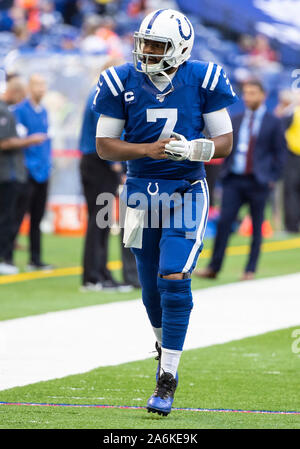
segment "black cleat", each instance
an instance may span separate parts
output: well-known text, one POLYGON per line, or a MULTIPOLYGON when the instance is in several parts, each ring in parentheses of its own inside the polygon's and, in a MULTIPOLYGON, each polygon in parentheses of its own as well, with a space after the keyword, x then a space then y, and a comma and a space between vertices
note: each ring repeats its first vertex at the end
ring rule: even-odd
POLYGON ((27 266, 27 271, 50 271, 54 269, 54 266, 50 264, 48 264, 41 262, 30 262, 27 266))
POLYGON ((154 393, 147 402, 147 408, 148 412, 157 413, 163 416, 167 416, 171 411, 172 405, 177 384, 176 380, 171 373, 165 372, 159 377, 154 393))

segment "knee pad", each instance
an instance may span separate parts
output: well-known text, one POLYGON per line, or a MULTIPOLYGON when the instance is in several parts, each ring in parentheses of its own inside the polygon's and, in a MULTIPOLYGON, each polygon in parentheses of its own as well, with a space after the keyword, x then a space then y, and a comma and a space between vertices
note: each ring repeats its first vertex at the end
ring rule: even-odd
POLYGON ((162 344, 163 348, 181 351, 184 343, 189 321, 190 313, 192 309, 193 305, 191 289, 191 279, 171 280, 162 278, 158 278, 158 288, 161 297, 162 319, 162 344))
POLYGON ((158 278, 158 283, 157 283, 161 298, 161 304, 162 308, 186 311, 191 311, 193 307, 193 304, 191 288, 191 279, 187 279, 173 280, 162 278, 158 278))

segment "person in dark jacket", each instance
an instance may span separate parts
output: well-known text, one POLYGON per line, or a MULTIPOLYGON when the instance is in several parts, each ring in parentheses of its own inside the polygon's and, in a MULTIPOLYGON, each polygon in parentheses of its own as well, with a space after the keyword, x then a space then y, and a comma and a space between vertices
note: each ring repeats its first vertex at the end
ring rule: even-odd
POLYGON ((262 239, 262 227, 265 207, 270 191, 282 175, 286 153, 286 142, 281 121, 267 110, 265 103, 266 94, 264 88, 260 82, 255 80, 246 82, 243 87, 243 98, 246 108, 244 112, 232 118, 233 132, 233 151, 224 162, 222 169, 223 193, 220 215, 212 256, 208 267, 203 270, 196 271, 195 275, 204 278, 216 278, 221 269, 228 240, 234 222, 242 205, 249 204, 253 227, 252 241, 249 255, 242 280, 249 280, 254 278, 258 261, 262 239))

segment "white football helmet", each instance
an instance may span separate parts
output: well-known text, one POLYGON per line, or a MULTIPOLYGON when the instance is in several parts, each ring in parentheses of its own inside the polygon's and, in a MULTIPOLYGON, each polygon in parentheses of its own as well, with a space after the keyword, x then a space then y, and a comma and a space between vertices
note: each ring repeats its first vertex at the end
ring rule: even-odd
POLYGON ((172 67, 177 67, 187 60, 190 56, 194 40, 194 32, 193 27, 189 20, 180 12, 170 9, 160 9, 148 14, 141 23, 139 31, 134 33, 134 48, 133 52, 134 60, 134 64, 137 71, 143 72, 149 74, 157 74, 165 71, 172 67), (164 55, 150 55, 143 52, 145 40, 156 41, 165 43, 164 55), (152 64, 148 63, 149 56, 158 57, 162 58, 158 63, 152 64))

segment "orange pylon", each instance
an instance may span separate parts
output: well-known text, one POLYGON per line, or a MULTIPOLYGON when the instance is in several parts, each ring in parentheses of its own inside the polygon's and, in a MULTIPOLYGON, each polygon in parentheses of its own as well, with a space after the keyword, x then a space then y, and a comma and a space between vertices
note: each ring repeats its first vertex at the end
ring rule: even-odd
MULTIPOLYGON (((252 235, 253 231, 253 227, 251 217, 248 215, 246 215, 239 227, 238 232, 240 235, 248 237, 252 235)), ((269 220, 264 220, 262 226, 262 234, 264 238, 268 238, 272 237, 273 234, 273 230, 271 224, 269 220)))

